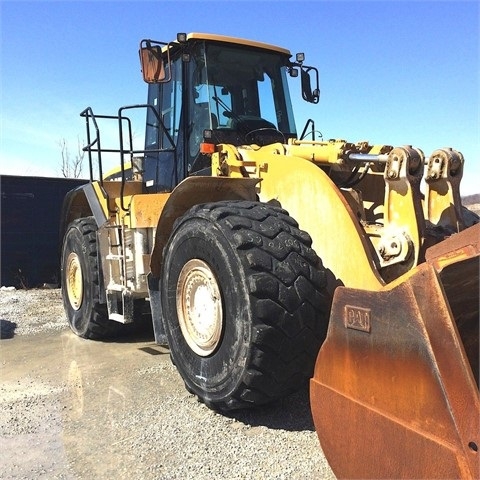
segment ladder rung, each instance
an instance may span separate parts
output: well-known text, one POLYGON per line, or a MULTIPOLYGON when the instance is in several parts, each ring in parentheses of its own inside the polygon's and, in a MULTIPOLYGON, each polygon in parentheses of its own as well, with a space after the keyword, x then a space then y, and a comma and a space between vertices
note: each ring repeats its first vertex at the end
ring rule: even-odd
POLYGON ((111 284, 109 285, 108 286, 107 293, 121 292, 126 289, 125 288, 123 285, 119 284, 111 284))
POLYGON ((112 313, 109 315, 109 319, 120 323, 125 323, 124 314, 112 313))

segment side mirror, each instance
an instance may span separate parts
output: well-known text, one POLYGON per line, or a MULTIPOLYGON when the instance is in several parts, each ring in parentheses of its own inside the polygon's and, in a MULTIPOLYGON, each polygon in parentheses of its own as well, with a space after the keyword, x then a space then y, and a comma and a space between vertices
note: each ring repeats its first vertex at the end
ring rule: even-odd
POLYGON ((300 69, 301 74, 301 78, 302 96, 305 101, 315 104, 319 102, 320 94, 318 74, 318 70, 313 67, 303 67, 303 65, 300 69), (311 83, 311 79, 310 72, 313 71, 315 74, 316 86, 312 91, 311 83))
POLYGON ((170 81, 170 77, 167 78, 162 52, 162 44, 149 40, 142 40, 140 44, 139 54, 143 78, 146 83, 161 83, 170 81))

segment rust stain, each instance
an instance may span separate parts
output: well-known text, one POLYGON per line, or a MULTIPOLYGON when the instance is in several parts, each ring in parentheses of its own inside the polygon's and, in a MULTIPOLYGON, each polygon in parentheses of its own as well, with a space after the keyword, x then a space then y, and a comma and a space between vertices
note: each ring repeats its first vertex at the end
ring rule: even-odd
MULTIPOLYGON (((476 367, 469 357, 466 345, 467 341, 475 342, 475 334, 462 325, 478 324, 478 271, 474 273, 477 257, 451 265, 439 273, 428 263, 420 266, 399 285, 374 292, 339 287, 335 293, 328 335, 320 351, 311 384, 311 405, 313 418, 322 448, 337 478, 479 478, 480 410, 479 393, 474 374, 476 367), (456 297, 477 300, 475 321, 456 305, 456 297), (461 270, 468 280, 460 291, 452 286, 458 283, 461 270)), ((475 346, 478 358, 478 333, 475 346)))

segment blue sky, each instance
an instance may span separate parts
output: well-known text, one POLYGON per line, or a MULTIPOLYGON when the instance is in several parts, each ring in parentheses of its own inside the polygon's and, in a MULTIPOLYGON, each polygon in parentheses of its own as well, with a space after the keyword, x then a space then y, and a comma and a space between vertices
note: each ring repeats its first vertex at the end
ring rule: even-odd
MULTIPOLYGON (((65 1, 31 2, 2 0, 0 4, 1 26, 1 118, 0 174, 60 176, 61 158, 59 141, 65 139, 72 154, 76 152, 78 139, 85 141, 84 124, 78 113, 90 105, 96 113, 115 114, 120 106, 145 102, 147 89, 141 78, 137 50, 142 37, 170 42, 180 32, 206 32, 236 36, 276 44, 293 52, 306 52, 306 64, 317 66, 320 70, 321 100, 316 106, 301 101, 299 81, 290 81, 298 131, 312 117, 325 138, 341 138, 354 142, 362 140, 393 145, 410 144, 420 148, 428 155, 436 148, 451 146, 463 152, 466 162, 461 194, 480 193, 479 64, 479 2, 333 1, 153 1, 141 2, 65 1)), ((144 135, 139 126, 138 136, 144 135)))

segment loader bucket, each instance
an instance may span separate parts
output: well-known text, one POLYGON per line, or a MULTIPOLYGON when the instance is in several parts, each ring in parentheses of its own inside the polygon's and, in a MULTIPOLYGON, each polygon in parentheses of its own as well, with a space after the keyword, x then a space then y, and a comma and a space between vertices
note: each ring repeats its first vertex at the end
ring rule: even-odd
POLYGON ((480 478, 480 404, 478 387, 479 257, 480 225, 476 225, 427 251, 427 262, 417 267, 380 291, 374 292, 340 287, 335 291, 328 333, 317 359, 314 376, 311 380, 311 404, 313 418, 323 451, 337 478, 444 478, 480 478))

